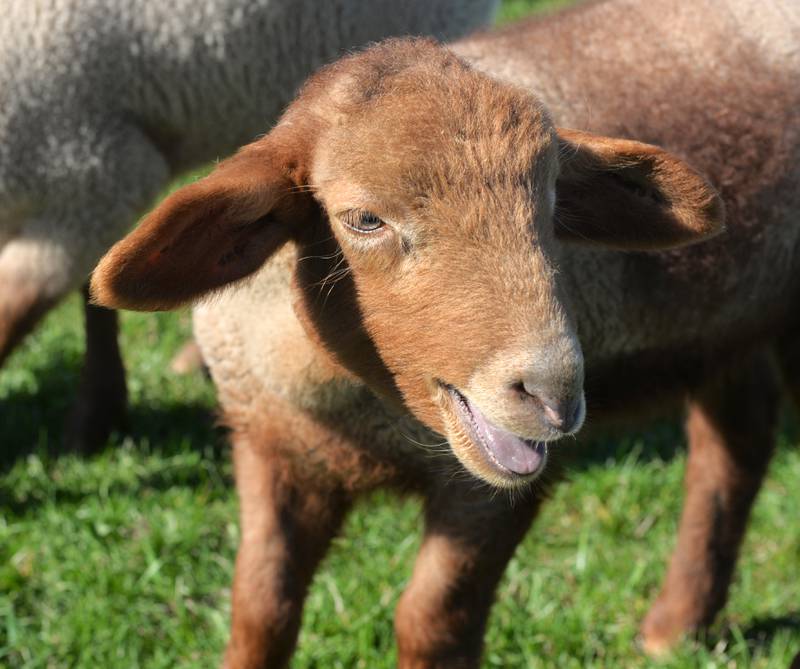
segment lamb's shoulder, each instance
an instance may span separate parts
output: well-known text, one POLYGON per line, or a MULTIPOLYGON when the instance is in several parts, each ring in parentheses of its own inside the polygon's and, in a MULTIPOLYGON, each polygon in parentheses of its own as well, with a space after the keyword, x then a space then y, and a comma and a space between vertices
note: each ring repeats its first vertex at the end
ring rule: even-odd
MULTIPOLYGON (((402 408, 394 407, 342 367, 308 335, 294 310, 291 277, 297 258, 297 248, 288 244, 255 275, 236 286, 205 300, 194 308, 194 333, 217 388, 224 414, 246 420, 268 420, 278 403, 283 416, 288 411, 325 425, 381 466, 380 478, 395 479, 395 472, 412 470, 412 461, 419 461, 420 471, 424 469, 430 446, 440 440, 408 415, 402 408)), ((376 469, 367 467, 368 479, 376 469)))
POLYGON ((288 245, 254 275, 238 284, 206 298, 195 307, 193 316, 195 336, 224 402, 255 402, 266 393, 273 393, 293 402, 302 402, 308 388, 330 381, 334 374, 321 353, 307 337, 293 310, 290 279, 295 259, 295 250, 288 245))

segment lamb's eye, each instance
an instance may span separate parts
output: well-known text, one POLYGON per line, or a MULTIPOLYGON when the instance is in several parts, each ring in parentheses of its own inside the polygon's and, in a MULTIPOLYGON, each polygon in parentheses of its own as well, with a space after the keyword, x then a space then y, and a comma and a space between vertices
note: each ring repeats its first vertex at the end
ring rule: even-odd
POLYGON ((378 231, 384 226, 384 222, 377 216, 369 211, 361 210, 351 210, 341 215, 342 222, 349 228, 361 233, 373 233, 378 231))

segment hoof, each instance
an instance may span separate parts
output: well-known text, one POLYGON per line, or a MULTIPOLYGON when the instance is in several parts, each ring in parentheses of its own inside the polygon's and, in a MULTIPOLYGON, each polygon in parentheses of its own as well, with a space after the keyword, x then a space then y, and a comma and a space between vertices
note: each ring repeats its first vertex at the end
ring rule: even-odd
POLYGON ((657 659, 666 657, 686 634, 692 631, 693 626, 686 623, 684 618, 676 615, 657 601, 651 609, 641 626, 637 642, 641 650, 650 657, 657 659))
POLYGON ((636 642, 639 649, 645 654, 651 658, 658 660, 667 657, 670 653, 676 642, 653 636, 647 636, 643 633, 639 633, 636 642))

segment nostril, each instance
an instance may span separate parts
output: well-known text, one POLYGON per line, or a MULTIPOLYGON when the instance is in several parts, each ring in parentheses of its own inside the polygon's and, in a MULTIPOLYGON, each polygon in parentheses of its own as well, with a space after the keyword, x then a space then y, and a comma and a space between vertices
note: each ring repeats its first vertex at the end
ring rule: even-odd
POLYGON ((539 395, 539 391, 534 387, 527 381, 521 381, 514 385, 518 390, 523 393, 541 402, 539 395))
POLYGON ((562 430, 564 427, 565 418, 563 413, 546 402, 540 400, 544 416, 551 425, 557 429, 562 430))
POLYGON ((546 421, 554 428, 561 430, 564 424, 564 413, 562 408, 558 403, 544 397, 530 385, 526 382, 518 382, 511 387, 521 394, 525 400, 532 402, 542 413, 546 421))
POLYGON ((512 389, 519 393, 525 401, 533 403, 539 410, 543 412, 550 418, 555 411, 553 406, 549 401, 545 401, 538 391, 526 382, 521 381, 512 385, 512 389))
POLYGON ((581 394, 576 397, 564 403, 564 410, 563 414, 565 418, 564 423, 561 429, 566 433, 573 433, 582 426, 584 413, 583 408, 584 404, 583 395, 581 394))
POLYGON ((531 402, 538 408, 546 422, 553 428, 565 433, 571 432, 579 421, 581 410, 581 397, 566 399, 562 401, 554 400, 541 394, 531 385, 525 382, 518 382, 511 387, 523 396, 526 401, 531 402))

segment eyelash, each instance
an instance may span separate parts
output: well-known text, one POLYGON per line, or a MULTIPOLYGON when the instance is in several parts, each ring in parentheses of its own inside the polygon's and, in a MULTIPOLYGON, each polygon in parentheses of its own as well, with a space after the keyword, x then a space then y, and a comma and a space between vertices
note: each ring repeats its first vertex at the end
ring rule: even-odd
POLYGON ((369 211, 359 210, 350 210, 340 215, 340 219, 344 225, 352 230, 361 234, 372 234, 380 231, 386 224, 377 216, 369 211), (366 220, 372 223, 377 223, 373 228, 364 228, 359 226, 366 220))

